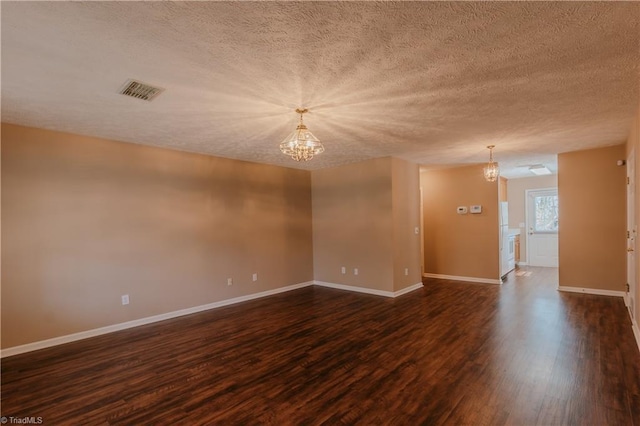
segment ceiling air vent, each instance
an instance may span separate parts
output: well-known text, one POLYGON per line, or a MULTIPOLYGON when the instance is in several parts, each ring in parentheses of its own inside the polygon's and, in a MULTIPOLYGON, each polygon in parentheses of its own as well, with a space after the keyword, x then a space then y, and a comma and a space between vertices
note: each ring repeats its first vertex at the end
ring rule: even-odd
POLYGON ((128 80, 120 91, 119 93, 128 96, 147 101, 150 101, 163 91, 165 90, 163 89, 151 86, 141 82, 134 80, 128 80))

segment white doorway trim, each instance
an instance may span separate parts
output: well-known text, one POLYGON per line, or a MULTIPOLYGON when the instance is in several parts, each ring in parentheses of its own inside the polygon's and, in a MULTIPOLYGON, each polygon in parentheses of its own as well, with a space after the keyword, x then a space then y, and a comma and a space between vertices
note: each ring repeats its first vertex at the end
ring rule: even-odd
POLYGON ((420 190, 420 215, 419 219, 420 235, 420 250, 421 276, 425 275, 425 257, 424 248, 425 244, 424 237, 424 216, 423 193, 423 189, 420 185, 419 192, 420 190))
POLYGON ((635 316, 635 306, 637 303, 637 296, 635 293, 637 276, 636 265, 636 255, 637 225, 635 219, 635 151, 632 147, 626 161, 627 185, 626 189, 627 195, 627 288, 625 294, 625 303, 629 311, 629 313, 633 324, 636 320, 635 316))

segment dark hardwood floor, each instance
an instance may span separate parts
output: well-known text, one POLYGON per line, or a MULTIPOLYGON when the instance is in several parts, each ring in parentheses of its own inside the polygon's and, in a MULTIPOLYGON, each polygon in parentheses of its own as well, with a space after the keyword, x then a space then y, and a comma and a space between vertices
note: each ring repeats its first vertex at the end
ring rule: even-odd
POLYGON ((1 399, 3 416, 41 416, 47 425, 158 424, 235 424, 312 425, 316 424, 469 425, 640 425, 640 356, 622 298, 618 298, 557 292, 556 269, 530 268, 531 276, 516 277, 512 272, 503 286, 428 280, 423 288, 394 300, 332 289, 311 287, 258 300, 3 359, 1 399))

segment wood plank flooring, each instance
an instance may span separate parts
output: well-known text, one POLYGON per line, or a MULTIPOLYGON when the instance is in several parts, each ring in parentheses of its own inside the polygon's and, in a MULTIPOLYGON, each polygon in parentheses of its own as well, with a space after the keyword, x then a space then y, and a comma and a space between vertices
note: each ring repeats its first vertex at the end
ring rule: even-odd
POLYGON ((393 299, 316 287, 310 287, 262 299, 12 357, 2 360, 1 415, 14 417, 41 416, 46 425, 238 424, 301 425, 334 424, 380 425, 570 425, 640 425, 640 355, 633 336, 628 314, 621 298, 557 292, 557 269, 529 268, 530 276, 517 277, 512 273, 503 287, 427 279, 424 289, 393 299))

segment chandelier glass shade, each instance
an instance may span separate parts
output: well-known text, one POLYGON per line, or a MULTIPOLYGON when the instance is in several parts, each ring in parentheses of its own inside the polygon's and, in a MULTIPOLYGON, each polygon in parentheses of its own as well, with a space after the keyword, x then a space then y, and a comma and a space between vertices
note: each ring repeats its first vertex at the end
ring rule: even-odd
POLYGON ((498 179, 499 175, 499 168, 498 163, 493 161, 492 152, 494 145, 486 146, 490 151, 490 157, 489 162, 484 168, 484 176, 487 182, 494 182, 498 179))
POLYGON ((296 111, 300 116, 300 121, 295 131, 290 134, 280 145, 280 150, 285 154, 289 156, 296 161, 306 161, 310 160, 316 155, 324 152, 324 148, 321 142, 311 133, 303 122, 303 114, 309 111, 306 109, 296 109, 296 111))

